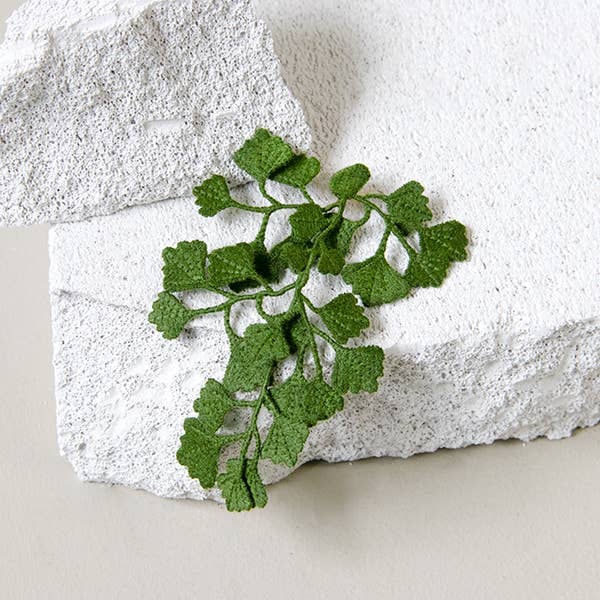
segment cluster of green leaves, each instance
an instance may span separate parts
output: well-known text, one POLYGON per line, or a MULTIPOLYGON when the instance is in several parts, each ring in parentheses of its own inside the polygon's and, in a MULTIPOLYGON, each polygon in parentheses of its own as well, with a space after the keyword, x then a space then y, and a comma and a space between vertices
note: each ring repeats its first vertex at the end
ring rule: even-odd
POLYGON ((208 380, 193 407, 198 416, 186 419, 177 459, 204 488, 219 486, 229 510, 238 511, 264 506, 268 498, 257 467, 262 459, 291 467, 296 464, 312 426, 343 409, 345 393, 374 392, 383 373, 384 353, 380 347, 347 345, 370 325, 363 309, 404 298, 415 287, 440 286, 452 262, 466 259, 467 240, 464 226, 455 221, 426 226, 432 215, 420 184, 411 181, 389 195, 359 193, 371 177, 367 167, 358 163, 332 175, 329 188, 337 200, 325 206, 316 203, 306 188, 321 170, 318 159, 295 153, 282 139, 261 128, 234 155, 235 164, 256 180, 266 202, 262 205, 245 204, 233 198, 225 179, 216 174, 193 189, 200 214, 209 217, 229 208, 262 214, 262 222, 255 240, 208 251, 204 241, 183 242, 164 250, 164 291, 160 293, 148 318, 167 339, 177 338, 192 319, 209 313, 222 312, 230 344, 230 358, 222 381, 208 380), (380 243, 372 258, 354 264, 346 261, 353 236, 375 214, 386 224, 380 243), (316 307, 303 291, 314 268, 324 274, 340 275, 352 290, 316 307), (232 330, 231 311, 235 303, 253 301, 263 322, 250 325, 240 336, 232 330), (272 248, 265 247, 265 233, 271 216, 280 209, 288 211, 291 234, 272 248), (183 291, 204 290, 219 294, 223 301, 213 307, 189 308, 181 299, 183 291), (301 203, 283 203, 271 196, 265 187, 269 179, 299 189, 305 201, 301 203), (394 236, 408 254, 408 266, 402 274, 385 259, 389 237, 394 236), (270 297, 290 298, 284 311, 269 315, 262 305, 270 297), (244 413, 242 432, 229 433, 224 423, 231 412, 244 413), (330 378, 324 375, 322 346, 329 344, 336 353, 330 378), (365 213, 358 221, 343 216, 348 201, 361 204, 365 213), (264 410, 272 414, 267 434, 259 432, 258 417, 264 410), (291 362, 292 375, 280 377, 278 369, 284 361, 291 362), (419 240, 418 251, 408 240, 415 232, 419 240), (292 283, 282 284, 285 272, 293 274, 292 283), (227 447, 228 461, 221 454, 227 447))

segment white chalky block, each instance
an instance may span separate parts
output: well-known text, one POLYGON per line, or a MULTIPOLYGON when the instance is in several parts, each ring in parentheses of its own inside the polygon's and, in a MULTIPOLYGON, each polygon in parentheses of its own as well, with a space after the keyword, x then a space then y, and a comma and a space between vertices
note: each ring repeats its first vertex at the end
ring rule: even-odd
MULTIPOLYGON (((393 305, 368 310, 373 326, 360 343, 378 343, 386 348, 385 374, 376 394, 348 395, 344 411, 313 429, 301 460, 337 461, 384 455, 401 456, 510 438, 565 437, 576 427, 594 425, 600 418, 600 299, 598 250, 600 217, 598 142, 600 119, 600 39, 597 34, 600 6, 586 1, 509 3, 422 0, 410 3, 383 0, 324 3, 319 0, 262 0, 258 7, 271 26, 290 86, 306 105, 326 172, 361 160, 373 169, 372 190, 389 191, 410 178, 424 182, 438 220, 456 218, 469 226, 471 260, 454 266, 442 288, 421 290, 393 305)), ((161 283, 161 249, 183 239, 206 239, 211 248, 252 237, 255 224, 230 211, 213 219, 199 218, 191 198, 181 198, 83 222, 53 227, 51 278, 60 448, 83 479, 126 484, 171 497, 209 497, 174 459, 184 418, 192 414, 192 403, 207 377, 221 377, 228 355, 220 321, 203 318, 177 341, 166 341, 147 323, 147 314, 161 283)), ((323 278, 309 290, 317 302, 346 289, 339 278, 323 278)), ((265 477, 271 482, 287 473, 265 464, 265 477)))
POLYGON ((238 183, 248 179, 231 161, 231 153, 260 125, 288 135, 296 146, 307 149, 310 135, 300 107, 283 82, 268 30, 257 18, 250 0, 136 0, 62 0, 29 0, 8 21, 6 38, 0 52, 0 225, 17 225, 48 221, 70 221, 113 212, 128 206, 148 203, 188 193, 194 182, 217 171, 238 183))

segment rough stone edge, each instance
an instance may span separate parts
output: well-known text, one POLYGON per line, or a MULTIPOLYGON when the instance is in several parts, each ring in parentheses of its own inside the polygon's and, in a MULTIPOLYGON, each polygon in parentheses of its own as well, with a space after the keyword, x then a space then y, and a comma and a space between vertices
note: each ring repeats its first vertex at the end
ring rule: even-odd
MULTIPOLYGON (((418 454, 431 453, 441 449, 457 449, 479 445, 490 445, 495 442, 512 439, 528 442, 538 438, 545 437, 550 440, 560 440, 571 436, 575 430, 594 426, 600 422, 600 377, 596 377, 598 382, 587 394, 597 399, 582 405, 589 410, 570 414, 567 409, 560 416, 546 423, 539 423, 528 428, 512 429, 491 436, 483 433, 459 444, 439 444, 408 452, 397 450, 390 450, 374 453, 358 449, 351 454, 341 457, 332 457, 322 453, 311 454, 311 447, 316 446, 321 427, 317 426, 312 429, 305 449, 294 469, 270 464, 261 470, 266 484, 272 484, 281 480, 306 463, 320 461, 331 463, 346 462, 379 457, 408 458, 418 454)), ((117 479, 108 481, 101 478, 89 477, 79 471, 58 437, 58 442, 60 455, 66 458, 81 481, 123 486, 145 491, 170 499, 212 500, 222 504, 223 500, 219 490, 215 489, 205 490, 198 486, 196 493, 173 494, 169 495, 159 494, 151 485, 145 486, 132 485, 126 481, 117 479)), ((596 318, 566 324, 549 332, 537 332, 536 340, 543 349, 545 340, 562 336, 565 330, 593 328, 594 336, 600 346, 600 319, 596 318)), ((60 332, 57 318, 58 298, 63 294, 78 296, 69 292, 53 291, 51 295, 53 362, 55 369, 57 364, 56 358, 60 349, 60 332)), ((477 343, 468 347, 468 352, 478 354, 482 348, 490 348, 498 334, 490 331, 488 336, 479 339, 477 343)), ((58 436, 59 398, 59 390, 55 378, 55 387, 58 436)), ((548 357, 541 351, 534 357, 538 363, 548 362, 548 357)), ((457 344, 456 340, 440 346, 447 348, 457 344)), ((401 351, 394 358, 400 359, 404 355, 401 351)))

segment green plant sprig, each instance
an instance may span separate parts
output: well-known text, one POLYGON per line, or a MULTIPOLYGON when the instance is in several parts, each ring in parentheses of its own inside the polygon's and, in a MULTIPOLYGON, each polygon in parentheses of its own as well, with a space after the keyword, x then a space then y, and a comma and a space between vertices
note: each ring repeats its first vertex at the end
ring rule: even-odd
POLYGON ((230 356, 222 382, 209 378, 193 406, 198 416, 186 419, 177 459, 204 488, 219 487, 229 510, 240 511, 266 505, 267 494, 258 470, 262 459, 291 467, 296 464, 312 426, 343 409, 345 393, 375 392, 384 370, 384 352, 377 346, 349 346, 348 341, 358 336, 370 325, 362 306, 376 306, 406 297, 413 288, 440 286, 452 262, 466 259, 467 238, 464 226, 455 220, 427 227, 432 215, 420 184, 411 181, 390 194, 358 194, 371 177, 368 168, 360 163, 338 171, 330 178, 330 189, 337 200, 325 206, 318 204, 306 188, 321 171, 318 159, 295 153, 282 139, 261 128, 234 155, 235 164, 255 179, 267 205, 250 205, 233 198, 224 177, 215 174, 193 190, 200 214, 209 218, 228 208, 263 215, 255 240, 219 248, 209 253, 205 241, 182 242, 163 251, 163 290, 154 303, 149 319, 167 340, 177 338, 192 319, 208 314, 222 312, 230 347, 230 356), (375 255, 361 262, 346 262, 354 235, 375 214, 384 221, 384 230, 375 255), (340 275, 353 291, 341 294, 322 306, 316 306, 303 291, 315 269, 323 274, 340 275), (269 249, 264 244, 271 217, 280 210, 288 210, 291 235, 269 249), (241 336, 234 331, 231 322, 232 308, 240 302, 253 302, 261 321, 248 326, 241 336), (220 295, 223 300, 213 306, 190 309, 179 296, 191 290, 206 290, 220 295), (284 203, 269 194, 265 185, 270 179, 302 191, 302 203, 284 203), (408 265, 403 274, 390 265, 385 256, 390 237, 396 238, 407 253, 408 265), (264 310, 265 299, 291 295, 287 308, 273 315, 264 310), (225 423, 229 414, 245 412, 243 432, 227 433, 225 423), (323 345, 328 345, 336 352, 331 377, 325 377, 323 345), (343 215, 349 201, 359 202, 365 212, 359 220, 351 220, 343 215), (272 416, 267 434, 261 437, 257 421, 265 410, 272 416), (282 364, 292 362, 292 375, 281 376, 282 364), (418 250, 407 239, 416 233, 420 239, 418 250), (284 285, 283 274, 291 273, 296 279, 284 285), (229 458, 222 469, 222 451, 227 448, 229 458))

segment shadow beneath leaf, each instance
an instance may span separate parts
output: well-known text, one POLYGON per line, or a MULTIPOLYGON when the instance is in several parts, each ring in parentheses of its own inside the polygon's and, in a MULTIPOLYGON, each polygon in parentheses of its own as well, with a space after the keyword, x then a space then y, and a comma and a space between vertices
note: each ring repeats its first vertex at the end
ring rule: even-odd
POLYGON ((345 119, 360 96, 363 88, 362 79, 357 69, 357 63, 361 62, 361 53, 356 40, 349 31, 332 27, 314 18, 303 22, 276 22, 272 19, 268 19, 274 42, 275 49, 282 66, 282 74, 288 86, 301 103, 313 136, 312 152, 325 161, 334 154, 344 128, 345 119))

